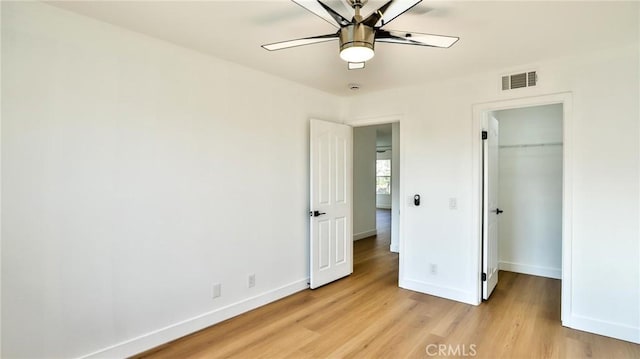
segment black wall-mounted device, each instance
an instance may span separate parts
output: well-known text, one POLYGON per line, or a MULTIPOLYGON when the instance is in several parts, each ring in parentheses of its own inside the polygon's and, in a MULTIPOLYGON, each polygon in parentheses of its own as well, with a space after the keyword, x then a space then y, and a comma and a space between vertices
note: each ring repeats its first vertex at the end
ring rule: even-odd
POLYGON ((418 194, 414 195, 414 204, 415 206, 419 206, 420 204, 420 196, 421 195, 418 194))

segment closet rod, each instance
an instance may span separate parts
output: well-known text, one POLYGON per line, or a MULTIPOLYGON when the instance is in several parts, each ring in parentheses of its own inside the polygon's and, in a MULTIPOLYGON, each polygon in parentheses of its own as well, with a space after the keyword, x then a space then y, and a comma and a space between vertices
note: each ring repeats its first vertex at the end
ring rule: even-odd
POLYGON ((509 145, 500 145, 499 148, 514 148, 531 147, 535 147, 554 146, 561 146, 563 145, 562 141, 557 143, 549 143, 533 144, 529 144, 509 145))

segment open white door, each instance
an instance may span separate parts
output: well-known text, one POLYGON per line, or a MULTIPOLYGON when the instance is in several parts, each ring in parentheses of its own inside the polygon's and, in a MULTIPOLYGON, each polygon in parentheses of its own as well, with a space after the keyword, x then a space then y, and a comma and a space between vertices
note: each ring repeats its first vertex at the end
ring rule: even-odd
POLYGON ((310 287, 313 289, 353 273, 352 195, 352 128, 348 126, 319 120, 311 120, 310 128, 310 287))
POLYGON ((483 208, 483 288, 482 292, 484 300, 488 299, 498 282, 498 215, 502 212, 498 207, 498 175, 499 125, 497 120, 489 114, 486 134, 486 138, 483 142, 483 184, 484 191, 483 208))

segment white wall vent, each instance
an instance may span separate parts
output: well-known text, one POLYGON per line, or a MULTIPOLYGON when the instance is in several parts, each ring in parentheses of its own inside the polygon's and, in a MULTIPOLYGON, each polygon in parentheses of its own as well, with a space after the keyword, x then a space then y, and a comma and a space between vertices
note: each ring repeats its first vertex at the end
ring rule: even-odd
POLYGON ((534 70, 529 72, 525 72, 516 74, 502 76, 502 90, 507 90, 527 87, 536 86, 537 82, 537 74, 534 70))

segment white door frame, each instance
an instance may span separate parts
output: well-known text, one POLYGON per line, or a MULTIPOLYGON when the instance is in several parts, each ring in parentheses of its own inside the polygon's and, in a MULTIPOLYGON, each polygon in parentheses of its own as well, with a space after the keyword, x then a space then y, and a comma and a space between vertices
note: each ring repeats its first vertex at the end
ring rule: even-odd
MULTIPOLYGON (((399 183, 399 201, 397 210, 401 211, 400 212, 398 223, 398 242, 399 264, 399 270, 398 281, 400 282, 403 277, 403 270, 404 266, 403 255, 404 239, 403 241, 404 216, 401 214, 405 203, 403 186, 404 156, 405 152, 404 147, 404 142, 402 138, 403 128, 402 123, 403 115, 399 114, 393 114, 393 115, 374 117, 361 118, 348 122, 344 123, 355 128, 358 127, 387 124, 398 122, 400 125, 399 137, 400 147, 399 183)), ((396 210, 393 206, 392 204, 392 210, 396 210)))
POLYGON ((571 312, 571 264, 572 242, 572 169, 573 165, 572 156, 573 147, 572 116, 572 92, 566 92, 553 94, 491 102, 473 105, 472 143, 472 228, 473 258, 472 266, 474 273, 473 279, 477 284, 477 290, 476 303, 480 304, 482 296, 481 263, 482 250, 481 246, 482 236, 482 164, 482 143, 481 134, 483 121, 490 112, 500 110, 555 104, 563 104, 563 163, 562 228, 562 256, 561 319, 564 324, 571 312))

